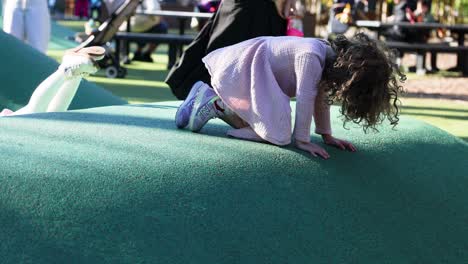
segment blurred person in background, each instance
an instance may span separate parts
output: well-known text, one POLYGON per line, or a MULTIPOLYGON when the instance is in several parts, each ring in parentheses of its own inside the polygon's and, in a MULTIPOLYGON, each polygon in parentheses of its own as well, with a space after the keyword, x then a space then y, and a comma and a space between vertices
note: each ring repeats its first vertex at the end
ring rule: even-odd
MULTIPOLYGON (((411 18, 410 22, 415 23, 436 23, 437 21, 431 13, 431 0, 420 0, 417 2, 417 6, 414 12, 409 10, 411 18)), ((425 29, 415 30, 411 32, 414 35, 413 40, 416 42, 427 43, 431 37, 431 30, 425 29)), ((437 52, 431 51, 431 58, 430 62, 431 66, 429 69, 425 69, 427 73, 434 73, 439 71, 437 64, 437 52)), ((445 32, 441 29, 436 29, 436 35, 438 38, 442 38, 445 36, 445 32)), ((423 58, 423 64, 426 65, 426 55, 423 58)), ((410 67, 409 70, 414 72, 416 67, 410 67)))
MULTIPOLYGON (((416 10, 417 5, 417 1, 411 0, 393 0, 393 10, 392 15, 388 17, 388 21, 396 23, 401 22, 407 22, 416 23, 415 19, 414 10, 416 10)), ((394 26, 383 33, 387 40, 395 41, 410 42, 414 42, 415 38, 420 37, 413 34, 419 35, 413 29, 413 33, 410 29, 394 26)))
POLYGON ((48 2, 45 0, 4 0, 3 5, 3 30, 8 33, 27 43, 43 53, 46 53, 50 36, 50 16, 48 8, 48 2))
MULTIPOLYGON (((130 26, 132 32, 146 33, 165 34, 168 32, 168 25, 160 16, 140 15, 137 14, 131 17, 130 22, 130 26)), ((136 61, 153 62, 151 55, 156 49, 158 45, 155 43, 143 43, 138 43, 137 48, 132 59, 136 61)), ((137 9, 137 12, 149 12, 153 11, 162 10, 158 0, 143 0, 137 9)), ((123 31, 127 31, 127 24, 125 21, 118 30, 123 31)))
MULTIPOLYGON (((430 0, 393 0, 394 4, 393 11, 393 15, 388 18, 390 22, 406 22, 414 24, 415 23, 427 23, 436 22, 430 11, 430 0)), ((403 28, 397 25, 390 28, 383 34, 387 41, 394 41, 410 43, 427 43, 430 36, 430 30, 422 29, 403 28)), ((436 53, 432 52, 431 59, 431 69, 425 71, 429 72, 437 72, 438 70, 436 63, 436 53)), ((399 50, 399 56, 396 63, 400 64, 404 53, 399 50)), ((409 72, 416 72, 416 66, 407 67, 409 72)), ((425 65, 425 55, 423 58, 423 65, 425 65)))
POLYGON ((369 13, 369 4, 368 0, 358 0, 355 4, 355 6, 353 16, 354 20, 370 20, 369 13))
POLYGON ((302 2, 298 0, 298 1, 295 2, 294 13, 289 16, 290 20, 290 26, 298 30, 303 32, 303 20, 306 10, 306 9, 302 2))
POLYGON ((48 5, 50 14, 53 16, 55 14, 55 10, 56 0, 48 0, 48 5))
POLYGON ((75 16, 79 17, 80 19, 89 17, 89 0, 75 0, 75 16))
POLYGON ((90 3, 90 18, 94 20, 96 20, 100 17, 102 2, 101 0, 91 0, 90 3))
POLYGON ((333 38, 335 34, 344 34, 348 30, 350 25, 352 22, 352 14, 354 11, 355 0, 333 0, 333 4, 330 8, 329 16, 329 20, 327 26, 328 38, 333 38))
MULTIPOLYGON (((221 2, 220 0, 197 0, 194 8, 194 12, 207 13, 215 13, 217 9, 218 9, 221 2)), ((192 18, 191 25, 192 28, 197 28, 199 32, 201 30, 208 20, 207 18, 192 18)))
MULTIPOLYGON (((393 5, 392 15, 388 17, 388 22, 409 22, 411 15, 409 6, 407 0, 393 0, 394 7, 393 5)), ((408 33, 408 29, 405 29, 398 26, 394 26, 383 32, 384 37, 388 41, 394 41, 409 42, 410 37, 408 33)), ((398 53, 397 64, 401 66, 401 61, 403 56, 403 52, 399 51, 398 53)))

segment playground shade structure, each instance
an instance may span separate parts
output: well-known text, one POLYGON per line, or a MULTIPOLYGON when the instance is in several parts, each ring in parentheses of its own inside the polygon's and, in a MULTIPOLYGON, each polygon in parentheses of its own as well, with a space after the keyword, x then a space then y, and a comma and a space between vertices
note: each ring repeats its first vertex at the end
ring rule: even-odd
MULTIPOLYGON (((59 64, 51 58, 39 52, 33 48, 0 30, 0 56, 3 60, 0 64, 0 110, 6 107, 15 110, 27 104, 31 95, 36 87, 46 78, 57 69, 59 64)), ((85 108, 103 106, 125 104, 126 101, 116 96, 92 83, 83 80, 69 109, 81 109, 85 108)), ((64 48, 70 48, 76 45, 70 41, 57 37, 58 33, 52 37, 58 40, 54 44, 64 48)), ((60 35, 66 35, 66 32, 60 35)))
MULTIPOLYGON (((211 121, 199 134, 175 128, 174 117, 179 102, 161 102, 152 104, 111 106, 58 113, 48 113, 0 118, 2 161, 0 172, 0 241, 0 253, 3 263, 307 263, 465 263, 468 259, 468 191, 467 144, 441 130, 419 121, 403 117, 395 131, 387 125, 379 128, 380 132, 365 134, 350 124, 348 129, 343 128, 336 106, 332 108, 332 123, 336 136, 349 139, 359 150, 355 153, 345 152, 329 147, 330 161, 315 158, 290 146, 283 148, 272 145, 227 138, 224 133, 230 128, 219 120, 211 121)), ((311 135, 313 141, 320 142, 318 135, 311 135)))

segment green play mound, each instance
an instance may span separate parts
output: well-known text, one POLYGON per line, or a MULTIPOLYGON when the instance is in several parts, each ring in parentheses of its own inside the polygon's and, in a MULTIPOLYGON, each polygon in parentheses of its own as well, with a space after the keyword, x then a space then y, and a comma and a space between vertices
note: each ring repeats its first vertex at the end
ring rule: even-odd
MULTIPOLYGON (((26 104, 37 85, 58 68, 58 63, 54 60, 44 55, 13 37, 0 30, 0 56, 3 60, 0 64, 0 109, 7 107, 12 109, 16 109, 26 104)), ((101 106, 125 104, 126 102, 94 84, 83 81, 70 108, 73 109, 80 109, 101 106)))
MULTIPOLYGON (((224 136, 228 126, 213 120, 198 134, 175 128, 173 119, 178 102, 116 106, 59 113, 47 113, 25 116, 0 118, 2 161, 0 168, 0 255, 4 263, 299 263, 468 263, 468 170, 467 166, 468 144, 436 128, 415 120, 404 118, 396 131, 383 127, 380 133, 363 134, 359 129, 344 130, 338 118, 333 117, 335 134, 350 139, 360 149, 356 154, 328 148, 332 158, 326 161, 311 157, 290 147, 282 148, 271 145, 231 139, 224 136)), ((332 116, 338 114, 335 107, 332 116)))

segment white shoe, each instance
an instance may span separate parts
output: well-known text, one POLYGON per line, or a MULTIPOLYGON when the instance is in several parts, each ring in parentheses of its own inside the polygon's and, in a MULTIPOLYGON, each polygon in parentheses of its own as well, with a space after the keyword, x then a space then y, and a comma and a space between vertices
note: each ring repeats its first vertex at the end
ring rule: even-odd
POLYGON ((59 69, 62 69, 68 78, 79 77, 84 77, 97 72, 98 68, 95 66, 93 61, 89 58, 81 55, 67 54, 62 59, 62 63, 59 67, 59 69))
POLYGON ((92 46, 90 47, 80 48, 80 47, 72 49, 66 51, 66 53, 81 54, 87 56, 89 56, 92 60, 97 61, 103 59, 105 55, 106 49, 100 46, 92 46))
POLYGON ((66 52, 62 59, 62 63, 59 67, 59 69, 62 69, 68 78, 79 77, 84 77, 97 72, 98 68, 95 61, 99 60, 103 58, 105 54, 105 49, 97 46, 85 48, 79 49, 74 49, 66 51, 66 52))
POLYGON ((215 101, 219 98, 212 88, 205 84, 206 85, 202 85, 194 99, 193 107, 191 111, 188 126, 191 131, 196 132, 200 131, 201 129, 209 120, 219 116, 215 106, 215 101))

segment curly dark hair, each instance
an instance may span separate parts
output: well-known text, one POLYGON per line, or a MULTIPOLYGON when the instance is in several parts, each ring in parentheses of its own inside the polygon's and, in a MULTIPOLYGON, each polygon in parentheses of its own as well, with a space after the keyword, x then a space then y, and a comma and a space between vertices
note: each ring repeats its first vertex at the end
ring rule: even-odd
POLYGON ((386 117, 395 128, 399 121, 399 101, 398 96, 403 90, 402 86, 398 83, 405 81, 406 77, 398 68, 395 62, 396 54, 379 41, 370 39, 368 36, 362 33, 358 33, 353 38, 349 39, 342 35, 338 35, 335 40, 331 40, 331 45, 336 54, 336 58, 334 61, 325 63, 325 67, 320 85, 329 95, 328 99, 330 104, 337 102, 341 102, 341 109, 340 111, 344 118, 344 126, 349 122, 353 122, 362 126, 366 133, 369 129, 377 131, 376 126, 382 123, 386 117))

